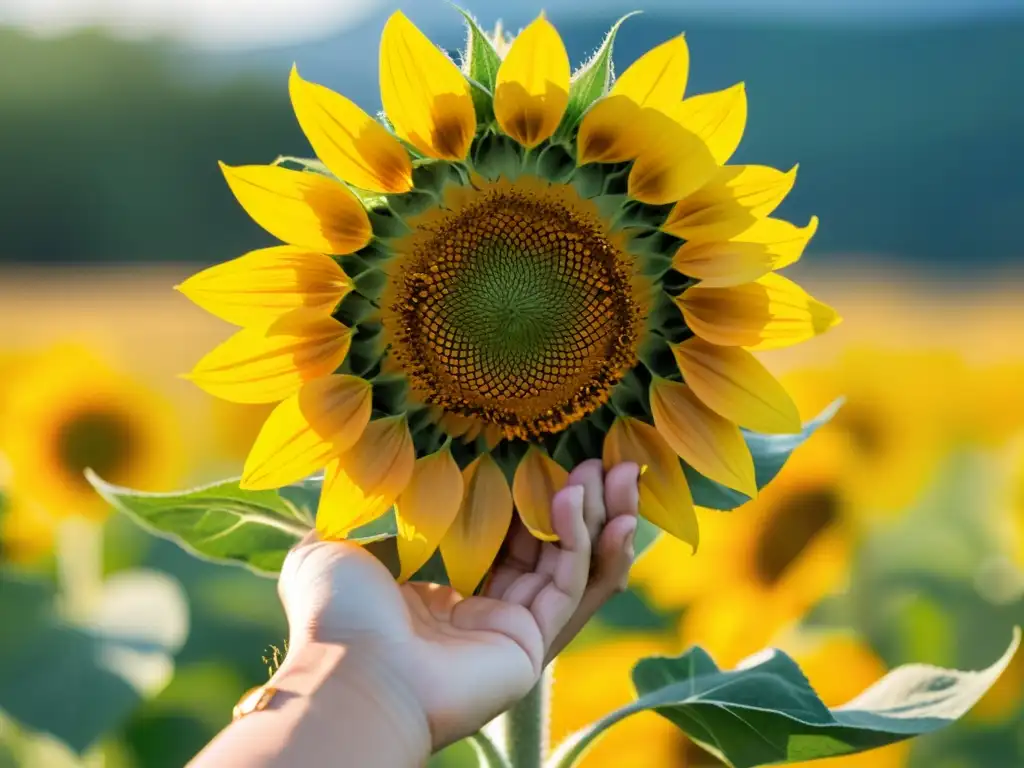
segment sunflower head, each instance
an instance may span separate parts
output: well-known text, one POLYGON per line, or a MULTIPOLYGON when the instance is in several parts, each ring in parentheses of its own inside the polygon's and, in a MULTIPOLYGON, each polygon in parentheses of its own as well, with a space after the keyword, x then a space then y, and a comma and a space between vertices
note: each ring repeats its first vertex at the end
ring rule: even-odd
POLYGON ((45 510, 45 515, 58 519, 71 515, 103 516, 108 508, 86 479, 85 470, 90 468, 109 482, 154 490, 174 484, 184 461, 177 423, 170 404, 159 395, 130 378, 111 369, 87 349, 64 344, 27 359, 14 374, 3 394, 5 418, 0 443, 0 450, 9 465, 9 483, 21 509, 45 510))
POLYGON ((793 185, 795 174, 758 165, 727 165, 746 127, 744 86, 684 98, 690 55, 681 34, 656 46, 614 79, 611 56, 617 24, 596 55, 573 73, 561 38, 543 15, 514 37, 486 35, 469 15, 467 50, 458 66, 399 11, 385 23, 380 46, 381 120, 293 69, 288 85, 295 114, 318 159, 223 168, 229 186, 250 216, 283 243, 202 271, 179 287, 189 298, 242 330, 198 363, 191 378, 210 393, 241 403, 276 403, 250 454, 242 484, 252 488, 276 487, 328 468, 317 521, 322 535, 341 536, 395 505, 405 573, 439 546, 457 589, 472 592, 495 556, 514 512, 541 538, 552 538, 549 493, 576 463, 588 458, 642 463, 641 514, 696 547, 697 527, 685 472, 692 471, 752 497, 759 490, 753 461, 739 427, 776 434, 800 430, 797 408, 750 351, 799 343, 837 323, 837 315, 776 271, 799 259, 818 222, 799 227, 771 215, 793 185))

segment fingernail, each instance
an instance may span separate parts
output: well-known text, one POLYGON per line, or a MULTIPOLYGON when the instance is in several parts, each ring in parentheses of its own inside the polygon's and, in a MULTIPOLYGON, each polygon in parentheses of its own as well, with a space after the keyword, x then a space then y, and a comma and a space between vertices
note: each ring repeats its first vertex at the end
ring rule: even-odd
POLYGON ((637 519, 634 517, 630 517, 624 525, 626 529, 623 541, 623 547, 626 552, 631 553, 633 548, 634 539, 637 527, 637 519))
POLYGON ((570 503, 581 506, 583 502, 584 492, 584 486, 580 485, 575 485, 571 486, 567 486, 565 490, 568 494, 570 503))

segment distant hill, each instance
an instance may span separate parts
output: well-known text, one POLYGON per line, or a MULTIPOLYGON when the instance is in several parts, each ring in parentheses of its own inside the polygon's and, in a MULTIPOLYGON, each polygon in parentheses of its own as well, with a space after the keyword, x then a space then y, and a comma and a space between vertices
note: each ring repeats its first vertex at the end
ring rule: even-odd
MULTIPOLYGON (((621 68, 653 44, 685 29, 692 53, 691 94, 747 81, 750 104, 749 132, 735 160, 787 167, 800 162, 800 181, 781 212, 801 222, 815 212, 823 221, 812 248, 818 253, 872 252, 923 263, 957 278, 1024 258, 1017 225, 1024 217, 1024 15, 922 25, 890 21, 883 25, 692 15, 660 3, 659 9, 629 20, 620 34, 615 56, 621 68)), ((277 155, 309 153, 287 105, 286 79, 293 60, 306 76, 336 88, 368 108, 377 109, 377 47, 384 14, 374 14, 349 30, 303 45, 240 53, 208 53, 171 46, 117 43, 90 33, 55 41, 28 40, 0 29, 0 160, 6 191, 0 211, 1 259, 31 261, 162 259, 216 261, 268 241, 236 208, 218 176, 214 161, 265 162, 277 155)), ((586 58, 614 19, 599 12, 560 15, 552 13, 575 62, 586 58)), ((454 51, 463 41, 457 13, 438 4, 442 11, 418 5, 412 17, 438 43, 454 51)), ((529 18, 515 11, 505 17, 509 28, 519 28, 529 18)), ((469 3, 480 13, 490 3, 469 3)))

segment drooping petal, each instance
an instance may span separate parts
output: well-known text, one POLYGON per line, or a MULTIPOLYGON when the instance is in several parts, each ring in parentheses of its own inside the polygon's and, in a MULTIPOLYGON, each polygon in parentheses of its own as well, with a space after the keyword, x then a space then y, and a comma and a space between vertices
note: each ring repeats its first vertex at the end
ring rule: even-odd
POLYGON ((415 451, 405 415, 373 420, 366 428, 357 442, 328 466, 316 518, 317 530, 322 539, 342 539, 354 529, 373 521, 387 511, 409 484, 414 469, 415 451))
POLYGON ((741 348, 717 346, 696 337, 671 347, 678 366, 686 382, 703 403, 725 418, 739 425, 758 432, 773 434, 800 432, 801 424, 798 408, 783 386, 752 354, 741 348))
POLYGON ((344 360, 350 345, 352 331, 331 317, 305 319, 303 314, 291 314, 267 327, 244 328, 203 357, 186 377, 208 393, 226 400, 241 403, 267 403, 282 400, 296 392, 306 382, 332 373, 344 360))
POLYGON ((628 179, 628 193, 630 197, 648 204, 659 205, 675 202, 684 198, 704 186, 717 172, 718 166, 707 145, 703 140, 672 117, 657 110, 643 109, 636 129, 642 137, 640 147, 628 179))
POLYGON ((527 148, 531 148, 550 137, 558 127, 567 106, 571 72, 568 56, 558 31, 541 15, 525 28, 514 40, 498 71, 495 85, 494 104, 495 116, 503 132, 527 148))
POLYGON ((291 101, 298 121, 317 156, 336 176, 359 188, 382 193, 404 193, 412 188, 412 166, 408 154, 399 142, 378 122, 348 99, 323 86, 304 80, 293 65, 289 83, 291 101))
POLYGON ((636 131, 642 108, 663 109, 672 107, 682 99, 688 77, 689 55, 685 38, 681 35, 650 50, 633 63, 616 81, 608 96, 596 102, 585 114, 580 124, 577 140, 577 158, 580 165, 595 162, 610 163, 627 161, 637 157, 642 139, 636 131))
POLYGON ((335 260, 329 256, 293 246, 284 245, 253 251, 245 255, 202 271, 184 281, 177 289, 196 304, 217 317, 240 326, 266 325, 293 310, 302 309, 329 315, 352 287, 352 282, 335 260))
POLYGON ((791 265, 801 257, 807 244, 818 228, 818 219, 813 216, 807 226, 799 228, 783 220, 768 218, 758 220, 732 239, 706 242, 690 239, 675 252, 673 259, 673 267, 684 274, 701 280, 701 285, 707 288, 733 286, 754 281, 771 271, 791 265))
POLYGON ((688 79, 689 61, 688 47, 684 35, 679 35, 651 49, 630 65, 616 80, 611 91, 611 95, 625 97, 642 107, 662 109, 676 105, 683 97, 688 79))
POLYGON ((747 118, 747 101, 744 83, 740 83, 724 90, 696 96, 686 99, 672 111, 672 115, 684 126, 699 136, 709 147, 712 155, 719 164, 725 164, 736 150, 742 138, 747 118))
POLYGON ((690 241, 708 241, 730 239, 770 214, 782 201, 795 183, 797 166, 786 173, 767 166, 727 166, 720 169, 708 184, 675 205, 662 226, 663 231, 690 241))
POLYGON ((531 445, 517 467, 512 486, 513 499, 520 518, 529 531, 537 538, 546 541, 556 541, 558 537, 553 528, 551 518, 551 507, 553 496, 564 487, 568 478, 568 472, 542 450, 531 445))
POLYGON ((372 232, 365 209, 353 194, 341 184, 318 173, 290 170, 282 167, 254 165, 232 167, 221 163, 220 167, 235 197, 253 220, 271 234, 286 243, 319 252, 340 255, 356 252, 370 241, 372 232))
POLYGON ((277 488, 299 480, 323 469, 330 460, 351 448, 361 436, 369 421, 371 413, 371 384, 364 380, 350 375, 331 375, 305 383, 298 392, 277 405, 267 418, 246 460, 241 486, 250 489, 277 488))
POLYGON ((389 19, 384 28, 380 45, 380 88, 384 109, 397 134, 429 157, 451 160, 465 160, 476 130, 476 116, 468 82, 455 64, 437 47, 401 12, 397 11, 389 19))
POLYGON ((399 496, 395 506, 398 535, 397 542, 401 571, 399 581, 407 580, 427 563, 457 516, 463 497, 463 476, 447 445, 437 452, 416 460, 410 482, 399 496))
POLYGON ((703 404, 689 386, 657 377, 650 386, 650 401, 655 427, 676 454, 703 475, 730 488, 740 491, 753 498, 758 494, 752 456, 737 426, 703 404))
POLYGON ((464 492, 459 512, 440 544, 440 550, 452 587, 465 597, 472 594, 492 564, 508 531, 513 516, 513 501, 511 492, 503 473, 490 454, 484 453, 462 471, 464 492))
POLYGON ((630 417, 618 418, 605 437, 603 448, 603 462, 606 470, 617 464, 627 461, 637 463, 642 469, 639 486, 639 511, 645 518, 672 535, 688 543, 696 550, 699 540, 697 520, 690 491, 677 456, 654 427, 630 417))
POLYGON ((832 308, 813 298, 795 283, 775 273, 769 273, 754 282, 726 288, 705 287, 699 284, 687 289, 676 301, 689 328, 706 341, 725 346, 741 346, 756 350, 789 346, 819 335, 840 322, 840 317, 832 308))

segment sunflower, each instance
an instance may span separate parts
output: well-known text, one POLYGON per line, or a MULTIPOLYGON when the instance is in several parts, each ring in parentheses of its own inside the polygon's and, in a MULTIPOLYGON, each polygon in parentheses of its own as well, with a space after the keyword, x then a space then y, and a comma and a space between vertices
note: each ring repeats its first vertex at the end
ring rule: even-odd
POLYGON ((11 496, 28 507, 57 519, 76 514, 99 519, 106 514, 107 506, 85 478, 84 470, 90 468, 110 482, 152 490, 164 490, 178 479, 184 458, 176 420, 169 402, 137 381, 111 369, 87 349, 61 345, 33 357, 20 367, 4 391, 6 417, 0 428, 0 451, 9 463, 11 496))
POLYGON ((954 352, 858 347, 850 349, 830 368, 795 371, 784 379, 804 415, 842 394, 846 401, 835 417, 821 432, 839 435, 845 446, 843 480, 847 492, 864 511, 892 512, 904 509, 919 496, 957 439, 966 435, 959 414, 969 409, 971 402, 958 409, 956 402, 975 400, 963 361, 954 352))
POLYGON ((794 184, 796 170, 726 164, 741 140, 747 112, 743 85, 684 99, 689 51, 681 35, 644 54, 612 84, 609 43, 573 77, 559 33, 543 16, 497 47, 470 19, 470 52, 460 69, 399 11, 386 22, 380 43, 380 86, 385 118, 379 122, 344 97, 293 72, 288 85, 296 117, 319 159, 294 170, 282 164, 222 167, 230 189, 251 218, 283 243, 204 270, 178 287, 188 298, 242 329, 196 364, 190 378, 211 394, 242 403, 276 402, 246 461, 242 485, 252 489, 279 487, 326 468, 316 526, 324 538, 340 538, 395 506, 404 576, 413 572, 439 547, 453 584, 463 593, 473 592, 497 553, 515 511, 539 539, 553 540, 549 503, 569 467, 588 457, 642 463, 641 513, 661 528, 696 546, 696 518, 680 459, 708 477, 752 496, 757 492, 752 458, 738 428, 790 433, 799 430, 799 414, 785 391, 750 353, 810 339, 838 322, 836 313, 775 271, 798 260, 817 226, 816 218, 801 228, 770 215, 794 184))
POLYGON ((37 562, 54 550, 57 519, 46 510, 28 500, 19 498, 8 492, 0 492, 0 562, 9 562, 23 565, 37 562))
POLYGON ((701 644, 724 666, 732 665, 769 644, 778 632, 796 621, 845 579, 858 527, 840 483, 842 448, 834 436, 821 436, 813 450, 798 450, 772 485, 756 499, 743 507, 744 525, 734 525, 727 513, 701 509, 702 547, 682 574, 675 566, 684 554, 678 541, 661 536, 633 567, 632 582, 655 607, 665 611, 686 608, 681 621, 682 638, 688 643, 701 644))

